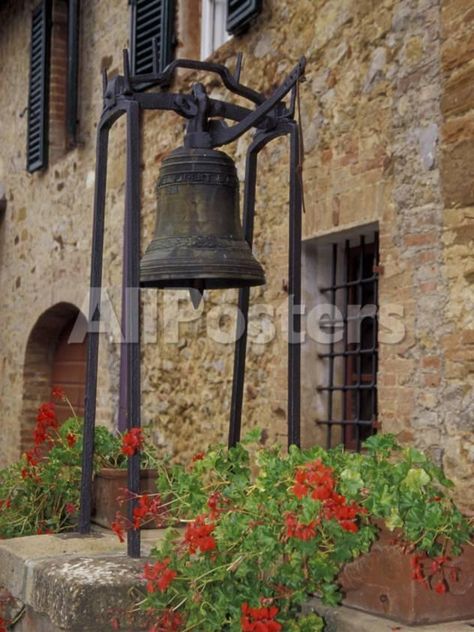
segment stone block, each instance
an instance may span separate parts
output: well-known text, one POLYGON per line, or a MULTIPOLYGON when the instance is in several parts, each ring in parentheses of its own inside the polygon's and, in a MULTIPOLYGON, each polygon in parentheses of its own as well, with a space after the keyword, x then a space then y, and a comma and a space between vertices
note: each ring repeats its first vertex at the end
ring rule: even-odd
POLYGON ((474 205, 474 139, 467 139, 458 143, 450 145, 444 145, 442 151, 442 162, 441 169, 443 184, 444 199, 446 207, 455 206, 467 206, 474 205))
POLYGON ((444 22, 453 20, 459 17, 464 17, 472 8, 472 4, 471 0, 444 0, 442 4, 441 15, 444 22))
POLYGON ((446 71, 450 71, 465 64, 470 62, 474 56, 474 33, 467 34, 456 32, 457 37, 451 37, 445 44, 442 49, 441 59, 443 68, 446 71))
MULTIPOLYGON (((35 612, 47 614, 52 623, 60 629, 69 632, 92 632, 112 630, 112 620, 115 616, 126 619, 126 614, 135 603, 135 599, 131 593, 144 585, 142 575, 145 561, 124 557, 100 556, 102 557, 87 557, 57 558, 38 563, 33 570, 33 583, 29 604, 35 612)), ((133 630, 146 630, 146 622, 133 621, 133 630)))
POLYGON ((109 532, 105 535, 97 534, 89 536, 69 535, 52 535, 30 536, 0 541, 0 584, 6 587, 14 596, 24 601, 28 600, 28 589, 32 570, 37 562, 63 555, 75 555, 86 554, 90 555, 108 553, 121 554, 125 553, 125 545, 120 543, 114 535, 109 532))
POLYGON ((474 67, 469 67, 448 80, 444 88, 444 93, 441 100, 441 110, 445 116, 460 115, 474 107, 474 67))
POLYGON ((64 628, 60 628, 53 624, 51 620, 45 615, 35 612, 32 608, 27 606, 18 622, 13 628, 14 632, 63 632, 64 628))
MULTIPOLYGON (((120 629, 126 632, 137 632, 150 626, 130 614, 130 608, 136 600, 136 594, 131 596, 133 590, 143 586, 142 573, 146 557, 139 560, 125 557, 126 545, 120 543, 114 534, 98 528, 91 536, 80 536, 76 534, 32 536, 1 541, 0 546, 0 585, 25 605, 25 612, 13 632, 107 632, 113 629, 111 622, 116 615, 122 622, 120 629)), ((152 530, 142 533, 142 555, 148 555, 152 546, 164 535, 164 530, 152 530)))

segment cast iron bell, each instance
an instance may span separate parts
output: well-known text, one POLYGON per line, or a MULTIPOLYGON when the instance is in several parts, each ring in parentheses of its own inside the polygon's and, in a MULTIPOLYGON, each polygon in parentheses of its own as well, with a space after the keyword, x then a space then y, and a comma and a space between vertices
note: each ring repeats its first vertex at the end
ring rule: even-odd
POLYGON ((220 150, 181 147, 172 152, 163 162, 157 184, 157 208, 158 214, 154 238, 149 245, 140 263, 140 283, 142 287, 195 289, 202 293, 203 289, 232 288, 261 285, 265 283, 264 271, 253 255, 249 246, 244 238, 239 215, 239 188, 235 165, 232 159, 220 150))

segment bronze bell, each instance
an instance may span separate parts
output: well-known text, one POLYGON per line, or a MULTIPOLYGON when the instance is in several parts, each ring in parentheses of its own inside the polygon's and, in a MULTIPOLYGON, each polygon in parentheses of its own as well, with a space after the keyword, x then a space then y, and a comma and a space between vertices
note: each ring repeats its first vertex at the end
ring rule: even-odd
POLYGON ((197 289, 201 294, 204 289, 233 288, 265 284, 264 271, 253 255, 249 246, 244 238, 239 215, 239 188, 235 165, 232 159, 223 152, 211 149, 181 147, 173 151, 163 162, 157 184, 157 205, 158 215, 154 237, 141 260, 140 268, 140 283, 142 287, 197 289))

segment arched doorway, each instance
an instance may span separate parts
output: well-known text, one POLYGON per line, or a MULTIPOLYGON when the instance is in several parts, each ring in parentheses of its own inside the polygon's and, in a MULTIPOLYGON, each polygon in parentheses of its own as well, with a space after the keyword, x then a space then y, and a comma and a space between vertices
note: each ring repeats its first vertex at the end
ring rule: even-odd
MULTIPOLYGON (((83 416, 84 412, 85 381, 86 369, 86 340, 80 343, 70 343, 69 340, 71 332, 77 320, 74 318, 66 324, 58 338, 52 361, 51 380, 51 386, 62 388, 66 394, 73 408, 78 416, 83 416)), ((63 402, 57 402, 57 411, 59 422, 63 421, 71 416, 71 411, 68 405, 63 402)))
MULTIPOLYGON (((54 385, 64 389, 76 410, 77 414, 83 414, 83 406, 85 385, 86 357, 86 340, 87 320, 77 307, 69 303, 58 303, 42 314, 35 324, 29 336, 25 355, 23 393, 23 412, 21 422, 21 450, 24 451, 32 446, 32 434, 39 405, 43 402, 51 400, 51 390, 54 385), (69 338, 73 327, 75 335, 74 342, 70 342, 69 338)), ((62 421, 71 415, 69 408, 61 403, 57 405, 59 419, 62 421)))

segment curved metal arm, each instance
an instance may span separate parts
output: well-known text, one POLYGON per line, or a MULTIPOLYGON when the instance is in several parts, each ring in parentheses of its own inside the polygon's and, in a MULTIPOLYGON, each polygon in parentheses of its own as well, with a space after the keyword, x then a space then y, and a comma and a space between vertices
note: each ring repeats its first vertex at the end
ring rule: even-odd
POLYGON ((130 77, 130 83, 136 90, 143 89, 141 86, 145 83, 147 89, 151 87, 158 86, 166 87, 170 84, 178 68, 185 68, 195 70, 201 70, 214 73, 220 76, 224 85, 232 92, 250 100, 257 104, 261 103, 266 99, 261 94, 237 81, 226 66, 210 62, 185 59, 176 59, 169 64, 160 74, 149 74, 130 77))
POLYGON ((262 118, 266 116, 297 83, 303 75, 306 64, 306 60, 303 56, 298 63, 285 80, 273 93, 271 96, 262 103, 247 117, 237 124, 220 133, 218 139, 218 144, 223 145, 232 142, 252 127, 257 127, 262 118))

